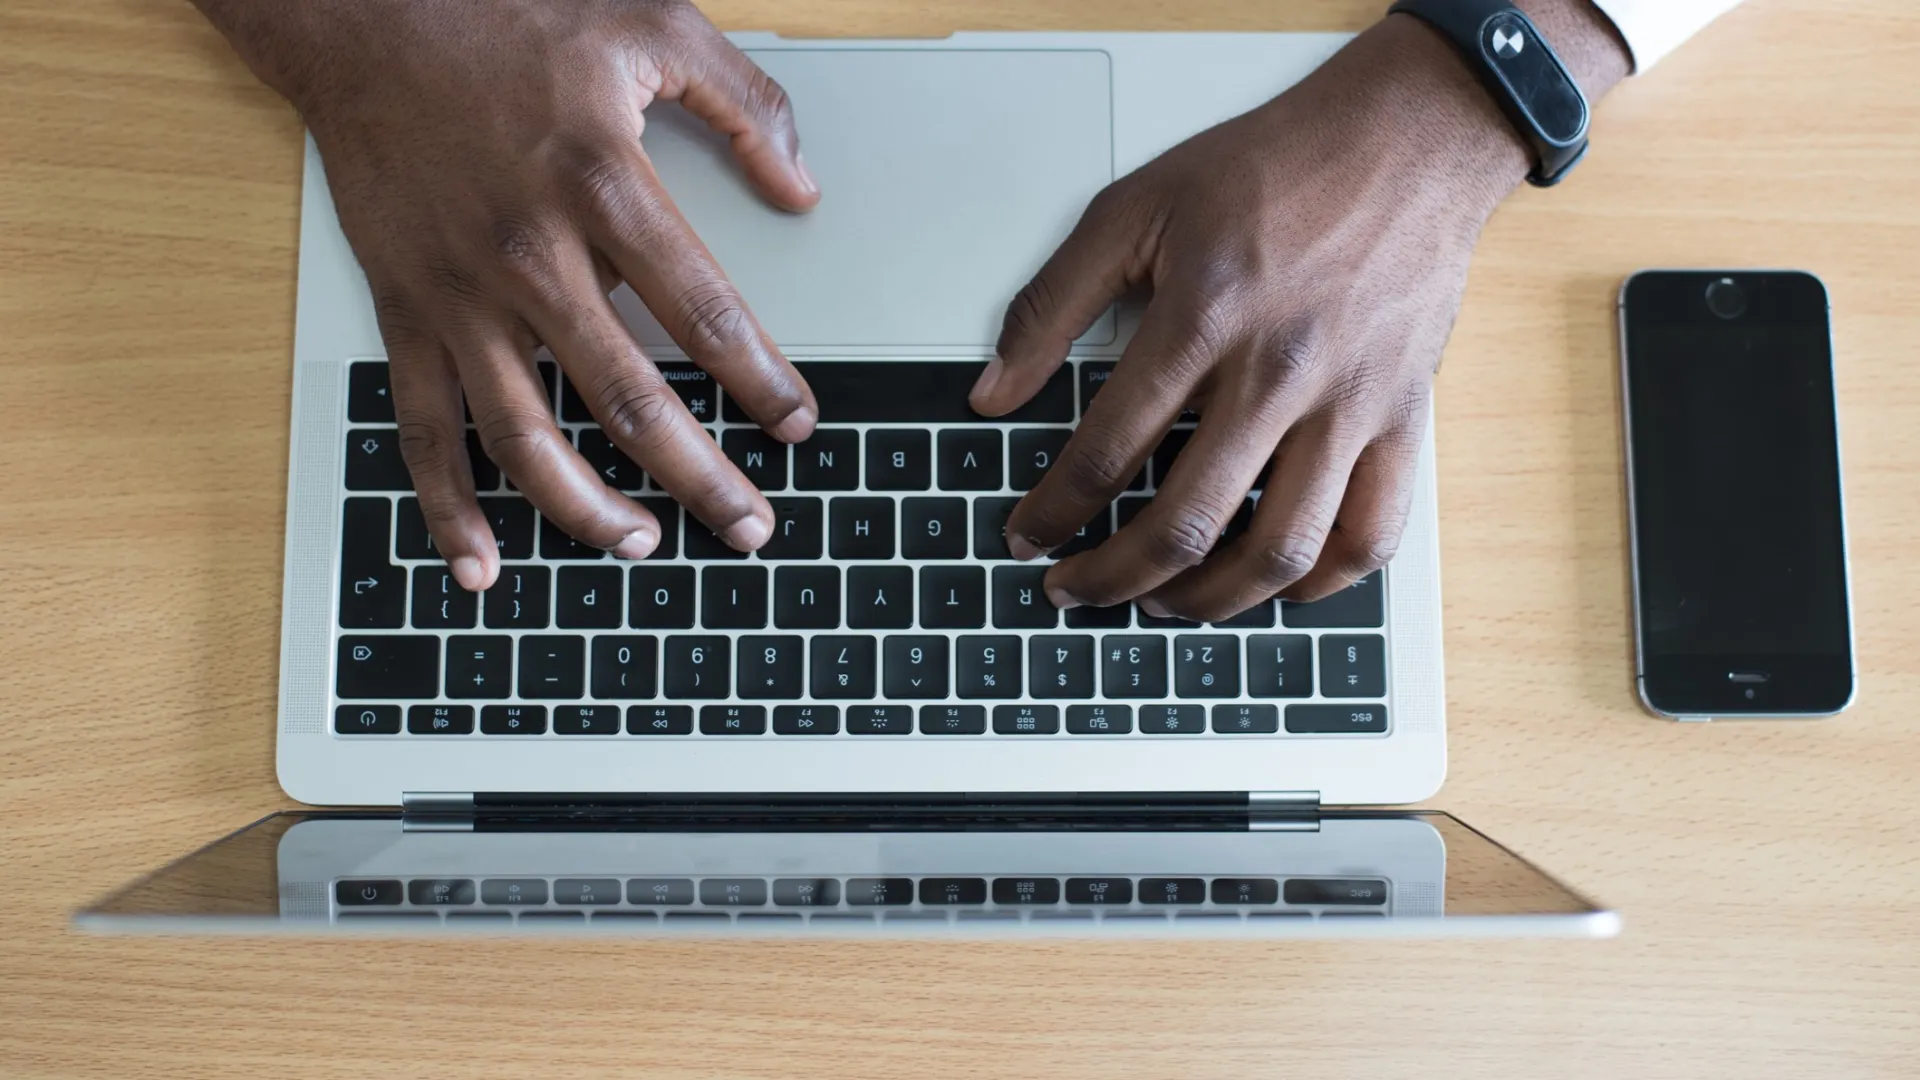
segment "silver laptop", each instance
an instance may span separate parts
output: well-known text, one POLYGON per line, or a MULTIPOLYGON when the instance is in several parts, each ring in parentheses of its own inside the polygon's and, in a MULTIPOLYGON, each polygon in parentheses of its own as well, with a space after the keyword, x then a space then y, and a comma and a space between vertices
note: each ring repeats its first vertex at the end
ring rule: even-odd
MULTIPOLYGON (((623 564, 552 529, 475 449, 477 483, 504 560, 499 584, 479 598, 461 592, 433 554, 398 448, 383 353, 366 285, 336 222, 317 153, 308 146, 300 266, 277 762, 283 789, 306 804, 398 808, 375 825, 279 818, 245 835, 279 837, 284 904, 346 916, 358 887, 412 910, 413 882, 445 879, 460 896, 511 870, 557 898, 567 866, 614 865, 590 833, 543 860, 531 848, 421 837, 402 826, 431 819, 490 834, 520 813, 548 825, 572 812, 649 815, 628 876, 704 882, 699 866, 773 885, 773 851, 750 831, 667 844, 690 807, 752 809, 762 825, 828 800, 873 830, 908 813, 1078 809, 1099 819, 1200 812, 1227 830, 1204 843, 1136 841, 1121 827, 1075 859, 1076 839, 941 842, 810 839, 803 862, 851 896, 853 878, 982 879, 986 869, 1083 868, 1057 879, 1064 899, 1078 877, 1128 877, 1134 905, 1163 876, 1204 909, 1220 882, 1297 860, 1301 880, 1418 881, 1384 909, 1423 910, 1437 903, 1448 822, 1397 815, 1356 831, 1298 828, 1341 806, 1416 803, 1439 790, 1446 764, 1434 473, 1429 439, 1401 552, 1389 568, 1318 604, 1270 603, 1212 626, 1153 617, 1132 607, 1054 611, 1038 588, 1045 567, 1011 561, 1001 529, 1120 357, 1138 314, 1123 307, 1099 321, 1032 404, 992 422, 970 412, 965 396, 990 354, 1006 303, 1066 234, 1092 194, 1183 138, 1271 98, 1344 44, 1344 35, 965 34, 938 41, 796 41, 751 33, 734 39, 791 94, 826 201, 802 217, 769 213, 734 171, 718 138, 668 107, 650 112, 645 147, 681 208, 815 392, 822 409, 816 436, 790 449, 763 438, 623 288, 615 302, 693 412, 768 494, 778 517, 774 544, 749 558, 728 550, 610 447, 549 357, 538 357, 560 423, 612 484, 648 501, 665 526, 659 553, 623 564), (319 837, 325 856, 288 875, 285 853, 294 836, 319 837), (1249 837, 1250 815, 1290 822, 1283 837, 1249 837)), ((1148 500, 1191 425, 1180 426, 1131 488, 1076 543, 1096 544, 1148 500)), ((1309 887, 1267 872, 1278 897, 1309 887)))

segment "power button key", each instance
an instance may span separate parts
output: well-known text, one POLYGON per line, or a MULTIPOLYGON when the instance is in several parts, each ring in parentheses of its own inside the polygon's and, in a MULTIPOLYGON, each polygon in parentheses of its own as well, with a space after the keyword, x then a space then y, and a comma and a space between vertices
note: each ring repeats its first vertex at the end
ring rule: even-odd
POLYGON ((397 880, 342 880, 335 883, 335 898, 338 905, 344 907, 379 906, 399 905, 402 901, 404 894, 401 882, 397 880))

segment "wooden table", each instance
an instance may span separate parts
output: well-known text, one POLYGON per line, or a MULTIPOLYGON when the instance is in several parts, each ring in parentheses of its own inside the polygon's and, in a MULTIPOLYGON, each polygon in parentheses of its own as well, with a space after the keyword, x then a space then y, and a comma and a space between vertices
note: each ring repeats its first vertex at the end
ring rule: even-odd
MULTIPOLYGON (((0 1075, 316 1077, 422 1074, 626 1075, 1139 1076, 1892 1077, 1920 1072, 1920 859, 1915 855, 1920 633, 1920 18, 1901 0, 1754 0, 1600 107, 1596 154, 1563 189, 1520 193, 1488 229, 1438 392, 1453 776, 1440 801, 1626 913, 1627 933, 1612 943, 1237 944, 889 944, 425 943, 93 938, 67 929, 74 906, 286 800, 271 770, 299 155, 297 124, 179 0, 8 0, 0 6, 0 952, 0 1075), (1802 265, 1825 275, 1835 299, 1862 690, 1853 711, 1835 721, 1684 726, 1649 719, 1631 697, 1612 295, 1621 276, 1642 265, 1802 265)), ((717 22, 807 34, 923 34, 954 28, 1361 29, 1383 2, 729 0, 711 7, 717 22)))

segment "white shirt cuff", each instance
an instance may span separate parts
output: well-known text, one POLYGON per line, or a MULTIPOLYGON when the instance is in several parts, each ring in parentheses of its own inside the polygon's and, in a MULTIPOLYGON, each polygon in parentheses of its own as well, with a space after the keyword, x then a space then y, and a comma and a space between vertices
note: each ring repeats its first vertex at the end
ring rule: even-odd
POLYGON ((1636 72, 1643 72, 1719 16, 1739 4, 1740 0, 1594 0, 1595 4, 1610 18, 1625 40, 1632 55, 1636 72))

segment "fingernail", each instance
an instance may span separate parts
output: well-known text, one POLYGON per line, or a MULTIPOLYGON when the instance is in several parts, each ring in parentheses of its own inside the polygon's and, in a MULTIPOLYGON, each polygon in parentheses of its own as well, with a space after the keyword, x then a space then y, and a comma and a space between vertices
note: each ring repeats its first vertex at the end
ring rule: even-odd
POLYGON ((1141 597, 1136 602, 1138 607, 1149 616, 1160 618, 1166 618, 1171 617, 1171 612, 1161 602, 1151 597, 1141 597))
POLYGON ((818 184, 805 163, 804 154, 797 150, 794 159, 797 172, 805 189, 809 194, 818 195, 820 191, 818 184))
POLYGON ((1004 363, 997 355, 987 365, 970 393, 970 401, 976 405, 988 398, 1001 379, 1004 372, 1004 363))
POLYGON ((658 542, 658 534, 653 528, 643 527, 630 533, 609 551, 615 556, 622 559, 637 560, 644 559, 656 549, 658 542))
POLYGON ((1083 606, 1083 602, 1064 590, 1054 587, 1048 587, 1045 591, 1046 596, 1055 607, 1062 610, 1072 609, 1083 606))
POLYGON ((453 559, 450 564, 450 570, 460 586, 470 591, 477 591, 483 586, 485 574, 484 565, 478 558, 470 555, 462 555, 453 559))
POLYGON ((817 416, 811 408, 803 406, 793 412, 771 429, 770 434, 778 440, 788 443, 796 443, 804 440, 810 436, 817 422, 817 416))
POLYGON ((1048 551, 1029 538, 1013 534, 1006 534, 1006 540, 1008 548, 1014 559, 1021 561, 1027 561, 1044 556, 1048 551))
POLYGON ((740 520, 730 527, 723 536, 724 541, 735 549, 743 552, 757 550, 771 537, 771 525, 757 516, 750 516, 740 520))

